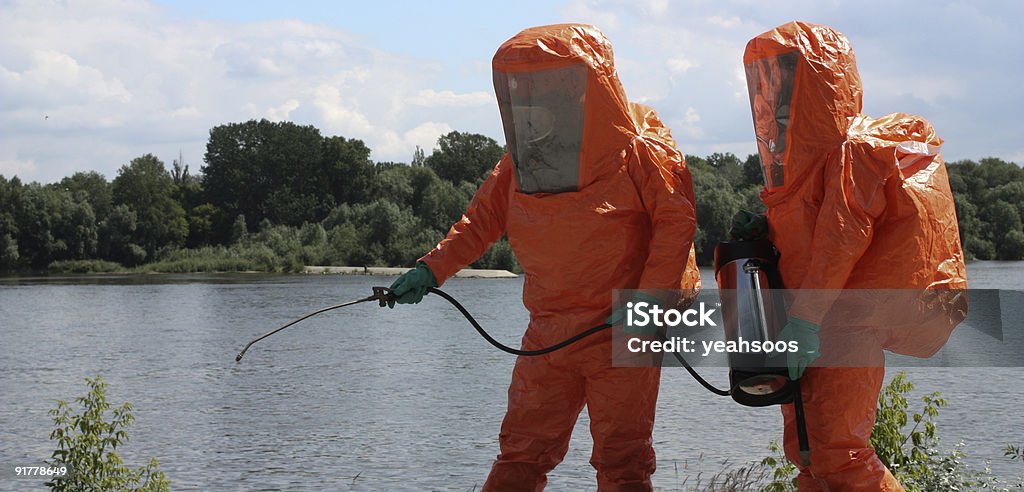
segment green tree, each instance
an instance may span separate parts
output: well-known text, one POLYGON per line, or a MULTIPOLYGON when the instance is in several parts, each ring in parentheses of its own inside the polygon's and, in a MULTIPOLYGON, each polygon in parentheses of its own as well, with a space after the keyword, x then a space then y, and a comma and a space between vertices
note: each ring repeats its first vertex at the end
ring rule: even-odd
POLYGON ((238 243, 246 239, 249 233, 245 217, 243 214, 239 214, 232 225, 231 230, 230 242, 234 244, 238 243))
MULTIPOLYGON (((75 200, 68 192, 52 191, 53 196, 51 203, 54 208, 50 211, 52 234, 57 245, 53 260, 81 259, 93 258, 97 251, 98 243, 98 229, 95 215, 88 201, 75 200)), ((77 193, 76 198, 82 199, 82 195, 77 193)))
POLYGON ((417 145, 414 151, 413 157, 410 163, 411 167, 421 167, 425 165, 425 153, 423 149, 417 145))
POLYGON ((714 248, 718 243, 727 239, 733 216, 740 209, 746 205, 742 200, 741 195, 735 193, 727 180, 717 175, 713 170, 697 167, 692 169, 694 176, 696 206, 698 230, 694 240, 698 262, 703 265, 709 265, 713 260, 714 248))
MULTIPOLYGON (((338 140, 326 146, 319 130, 312 126, 302 126, 289 122, 271 122, 264 119, 218 126, 211 129, 204 160, 206 164, 202 169, 205 200, 223 211, 223 219, 232 220, 239 214, 245 215, 248 223, 258 225, 265 217, 276 223, 297 226, 305 222, 318 222, 333 208, 335 200, 330 187, 345 177, 336 175, 344 171, 345 152, 351 150, 338 140), (325 151, 329 151, 330 168, 324 156, 325 151)), ((230 222, 215 225, 217 230, 229 231, 230 222)), ((227 237, 220 237, 219 242, 227 241, 227 237)))
POLYGON ((479 185, 504 153, 504 149, 494 140, 483 135, 453 131, 439 138, 438 147, 424 161, 425 166, 433 170, 439 178, 449 181, 455 184, 466 181, 479 185))
POLYGON ((143 247, 134 242, 138 226, 137 213, 127 205, 119 205, 114 207, 106 219, 99 224, 99 253, 102 258, 129 266, 139 265, 147 258, 147 252, 143 247))
POLYGON ((354 225, 350 223, 345 223, 331 228, 327 231, 328 253, 327 263, 335 265, 355 265, 366 264, 366 258, 359 258, 360 252, 363 248, 359 241, 359 237, 354 225))
POLYGON ((371 188, 368 194, 370 201, 385 200, 406 206, 410 206, 413 203, 414 191, 411 178, 410 167, 402 165, 398 165, 381 169, 376 175, 371 188))
MULTIPOLYGON (((422 217, 430 211, 424 204, 428 191, 436 184, 441 182, 441 179, 429 168, 422 166, 418 167, 404 166, 413 190, 411 200, 408 204, 415 215, 422 217)), ((460 186, 467 186, 474 191, 479 184, 463 181, 460 186)), ((443 229, 447 231, 447 226, 443 229)))
POLYGON ((57 448, 52 454, 53 466, 65 466, 71 471, 65 478, 53 480, 45 484, 53 491, 118 491, 163 492, 169 490, 169 482, 155 458, 151 458, 148 464, 133 470, 124 463, 117 451, 129 438, 127 430, 134 421, 131 404, 126 402, 119 407, 113 408, 107 399, 107 384, 98 376, 94 379, 85 378, 90 390, 86 396, 74 398, 82 409, 77 414, 67 402, 59 400, 55 409, 50 410, 55 426, 49 437, 56 442, 57 448))
POLYGON ((959 193, 969 197, 979 196, 987 188, 983 178, 976 171, 979 165, 975 162, 970 160, 962 160, 949 163, 946 165, 950 183, 951 189, 954 193, 959 193))
POLYGON ((174 198, 185 212, 188 231, 185 243, 186 247, 196 247, 210 244, 213 239, 213 221, 216 216, 217 209, 210 204, 205 202, 201 180, 198 175, 190 173, 189 165, 184 163, 183 158, 179 152, 179 158, 173 161, 170 172, 174 187, 174 198))
POLYGON ((98 222, 104 220, 112 209, 112 196, 111 185, 102 174, 94 171, 87 172, 76 172, 72 176, 63 178, 56 186, 72 194, 77 201, 83 201, 88 203, 92 209, 98 222))
POLYGON ((17 242, 13 235, 7 231, 3 231, 0 235, 0 272, 13 270, 17 267, 19 258, 17 242))
POLYGON ((215 225, 220 222, 219 218, 222 213, 217 207, 210 203, 204 203, 190 209, 187 213, 188 231, 186 246, 190 248, 211 244, 216 236, 214 229, 215 225))
MULTIPOLYGON (((1018 212, 1017 207, 1001 200, 996 200, 987 204, 981 209, 979 216, 984 223, 982 228, 985 239, 987 239, 997 246, 997 251, 1009 233, 1013 231, 1021 231, 1022 227, 1022 220, 1018 212)), ((1005 259, 1000 256, 998 259, 1005 259)))
POLYGON ((459 220, 466 209, 475 191, 475 187, 467 182, 463 182, 462 186, 455 186, 447 181, 437 180, 429 186, 424 195, 422 207, 423 212, 420 216, 427 226, 442 233, 446 233, 452 224, 459 220))
POLYGON ((1016 181, 1000 184, 991 189, 986 195, 986 202, 1001 201, 1008 203, 1016 207, 1020 217, 1024 219, 1024 176, 1016 181))
POLYGON ((1015 261, 1024 259, 1024 233, 1020 230, 1012 230, 1005 235, 998 249, 998 259, 1015 261))
POLYGON ((330 178, 329 189, 333 195, 334 203, 359 203, 369 200, 367 193, 374 181, 376 171, 374 165, 370 159, 370 149, 360 140, 336 136, 323 139, 323 154, 326 170, 330 178))
POLYGON ((15 270, 18 266, 20 256, 17 243, 18 231, 15 215, 15 209, 19 199, 21 183, 16 176, 9 181, 0 174, 0 272, 15 270))
MULTIPOLYGON (((988 157, 980 160, 978 165, 974 172, 975 176, 984 184, 986 190, 1001 185, 1017 181, 1024 181, 1024 169, 1013 163, 1004 161, 998 158, 988 157)), ((981 194, 978 192, 983 190, 975 190, 975 195, 981 194)))
POLYGON ((988 259, 988 252, 986 247, 980 247, 977 240, 981 239, 982 229, 982 223, 978 216, 978 209, 971 201, 967 193, 955 192, 953 194, 957 218, 959 236, 967 259, 988 259))
POLYGON ((754 186, 759 189, 764 186, 764 181, 762 167, 760 161, 760 156, 757 154, 749 154, 747 158, 742 164, 743 188, 754 186))
POLYGON ((387 200, 380 199, 368 204, 358 204, 351 207, 344 205, 333 212, 324 225, 332 229, 330 243, 343 247, 350 238, 349 231, 355 231, 356 242, 360 247, 355 250, 348 250, 348 259, 352 265, 372 266, 377 265, 402 266, 411 266, 421 255, 430 250, 440 239, 439 234, 423 224, 408 208, 403 208, 387 200))
POLYGON ((713 153, 705 159, 710 167, 711 166, 719 177, 723 178, 734 187, 740 188, 746 185, 746 170, 743 163, 733 153, 713 153))
POLYGON ((137 225, 132 242, 144 248, 148 257, 153 258, 157 249, 166 246, 177 247, 183 245, 188 232, 188 223, 183 209, 174 197, 176 191, 173 179, 164 166, 163 162, 151 154, 147 154, 132 160, 129 164, 120 168, 119 173, 112 183, 112 194, 114 205, 126 205, 137 214, 137 225))
POLYGON ((64 246, 56 241, 53 235, 52 221, 53 217, 51 213, 56 207, 53 203, 54 194, 37 183, 31 183, 21 188, 15 202, 14 214, 15 226, 18 233, 15 239, 17 243, 19 252, 19 259, 22 265, 37 269, 43 268, 52 261, 55 253, 60 253, 64 246))

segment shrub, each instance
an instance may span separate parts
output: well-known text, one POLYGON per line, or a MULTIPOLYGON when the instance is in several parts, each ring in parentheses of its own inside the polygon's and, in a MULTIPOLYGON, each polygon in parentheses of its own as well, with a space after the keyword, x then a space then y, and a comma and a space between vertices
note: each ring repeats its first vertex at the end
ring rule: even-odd
POLYGON ((81 413, 74 413, 69 404, 62 400, 57 401, 57 408, 49 410, 56 427, 49 437, 57 442, 57 449, 51 454, 55 466, 66 466, 71 471, 66 477, 45 483, 54 491, 119 491, 164 492, 169 490, 169 482, 163 472, 159 471, 157 459, 151 458, 147 465, 132 470, 122 460, 116 451, 117 447, 128 441, 127 428, 133 423, 132 406, 126 402, 112 410, 106 397, 107 385, 98 375, 95 379, 85 378, 90 390, 86 396, 74 398, 81 407, 81 413), (107 420, 107 411, 111 411, 110 420, 107 420))
POLYGON ((100 260, 66 260, 53 262, 47 267, 47 271, 51 273, 105 273, 122 272, 126 270, 118 263, 110 261, 100 260))
MULTIPOLYGON (((966 455, 961 442, 950 451, 941 451, 935 420, 940 409, 948 404, 938 391, 920 397, 923 406, 919 412, 909 413, 910 403, 906 395, 914 390, 914 385, 907 380, 905 373, 901 371, 883 388, 879 397, 876 418, 871 437, 871 444, 880 459, 908 491, 957 490, 974 490, 978 489, 1007 490, 1004 483, 992 475, 988 468, 980 471, 972 469, 963 462, 966 455)), ((787 461, 777 443, 774 441, 768 446, 773 455, 763 459, 761 465, 773 470, 773 481, 763 489, 774 492, 796 490, 794 479, 798 469, 787 461)), ((1004 451, 1011 457, 1015 448, 1008 446, 1004 451)))

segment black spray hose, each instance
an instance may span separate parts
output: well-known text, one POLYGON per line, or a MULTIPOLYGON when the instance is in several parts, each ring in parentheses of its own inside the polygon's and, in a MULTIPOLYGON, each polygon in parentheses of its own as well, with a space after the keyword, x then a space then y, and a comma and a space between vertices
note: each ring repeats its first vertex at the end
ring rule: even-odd
MULTIPOLYGON (((611 327, 612 325, 605 323, 595 326, 554 345, 545 348, 534 350, 520 350, 502 344, 489 335, 461 303, 448 294, 436 288, 428 288, 428 292, 436 294, 448 301, 463 315, 482 337, 498 349, 511 354, 523 356, 536 356, 546 354, 558 350, 589 336, 611 327)), ((685 359, 677 352, 671 352, 687 370, 693 378, 710 391, 720 396, 730 396, 730 391, 717 388, 701 377, 685 359)), ((663 342, 667 340, 664 335, 659 334, 663 342)))
MULTIPOLYGON (((458 310, 486 341, 495 347, 507 353, 520 356, 537 356, 554 352, 594 334, 611 327, 612 325, 604 323, 588 329, 552 346, 534 350, 525 350, 513 348, 503 344, 492 337, 475 319, 464 306, 451 296, 437 288, 427 288, 428 292, 439 296, 446 300, 458 310)), ((367 297, 328 307, 309 313, 255 339, 249 342, 236 357, 236 363, 240 361, 252 345, 299 322, 319 314, 336 309, 364 302, 377 300, 381 307, 395 301, 397 297, 389 289, 381 287, 373 287, 373 295, 367 297)), ((685 367, 692 377, 711 392, 721 396, 730 396, 730 391, 717 388, 701 377, 685 359, 678 352, 671 352, 675 357, 685 367)), ((667 340, 663 335, 659 334, 663 341, 667 340)))
MULTIPOLYGON (((672 354, 683 366, 695 380, 711 392, 719 396, 731 396, 731 390, 724 390, 717 388, 700 376, 692 366, 685 360, 680 353, 672 351, 672 354)), ((662 341, 668 341, 663 335, 659 335, 662 339, 662 341)))
POLYGON ((443 298, 455 307, 463 315, 482 337, 495 347, 507 353, 522 356, 537 356, 547 354, 563 348, 584 338, 604 330, 613 326, 606 323, 599 325, 582 332, 554 345, 540 349, 534 350, 526 350, 516 349, 503 344, 489 335, 468 311, 464 306, 448 294, 436 288, 428 288, 427 291, 443 298))

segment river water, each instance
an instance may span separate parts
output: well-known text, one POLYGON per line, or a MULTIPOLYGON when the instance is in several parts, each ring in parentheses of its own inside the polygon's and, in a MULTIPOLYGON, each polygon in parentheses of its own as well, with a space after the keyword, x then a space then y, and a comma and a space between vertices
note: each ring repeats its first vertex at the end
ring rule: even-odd
MULTIPOLYGON (((209 275, 138 275, 0 279, 0 490, 39 490, 40 483, 13 478, 13 466, 39 464, 53 449, 47 436, 54 426, 47 412, 59 400, 86 394, 83 378, 103 374, 112 403, 132 402, 136 418, 129 443, 119 450, 128 464, 139 465, 156 456, 175 490, 479 490, 497 450, 497 438, 514 358, 487 345, 448 303, 428 297, 421 305, 382 309, 368 302, 313 318, 254 346, 240 364, 233 359, 247 341, 302 314, 324 306, 368 295, 372 285, 388 285, 392 278, 357 276, 209 275)), ((662 490, 680 490, 707 479, 718 470, 764 457, 770 440, 782 438, 778 407, 747 408, 707 393, 681 369, 665 369, 654 436, 659 466, 654 483, 662 490)), ((990 459, 993 471, 1005 480, 1024 474, 1024 464, 1009 462, 1001 453, 1006 443, 1024 444, 1024 385, 1018 368, 908 368, 919 394, 939 390, 951 403, 939 413, 939 428, 945 449, 963 440, 973 465, 990 459)), ((498 339, 517 346, 528 317, 521 303, 522 280, 452 279, 444 289, 461 300, 498 339)), ((578 421, 566 460, 550 475, 549 490, 594 490, 594 472, 588 462, 591 443, 585 410, 578 421)), ((971 288, 1024 289, 1024 263, 971 263, 971 288)), ((726 370, 712 367, 701 369, 712 383, 726 386, 726 370)))

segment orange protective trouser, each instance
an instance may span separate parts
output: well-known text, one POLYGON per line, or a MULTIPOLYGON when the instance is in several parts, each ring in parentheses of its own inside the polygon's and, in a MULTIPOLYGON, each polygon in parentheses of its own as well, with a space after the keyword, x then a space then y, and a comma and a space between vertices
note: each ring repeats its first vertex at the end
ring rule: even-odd
POLYGON ((593 449, 590 462, 597 471, 598 491, 652 491, 651 476, 656 468, 651 436, 660 378, 660 367, 611 367, 608 338, 598 335, 599 341, 577 349, 573 346, 540 357, 519 357, 516 361, 508 394, 508 408, 500 430, 500 452, 482 489, 487 492, 510 491, 540 491, 547 483, 546 474, 562 460, 567 450, 572 430, 583 405, 587 406, 591 422, 593 449))
MULTIPOLYGON (((869 441, 876 414, 877 403, 884 377, 884 367, 851 368, 847 367, 810 367, 800 379, 811 455, 810 468, 801 468, 798 478, 799 491, 900 491, 904 489, 879 459, 869 441)), ((785 452, 788 459, 799 466, 800 462, 795 415, 792 403, 782 407, 785 425, 785 452)))

